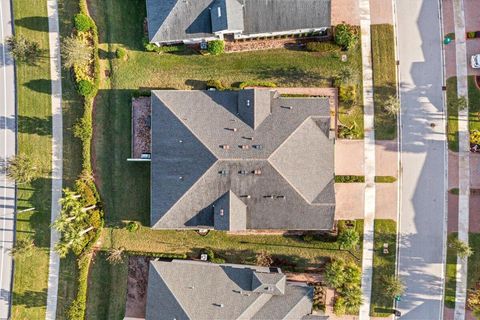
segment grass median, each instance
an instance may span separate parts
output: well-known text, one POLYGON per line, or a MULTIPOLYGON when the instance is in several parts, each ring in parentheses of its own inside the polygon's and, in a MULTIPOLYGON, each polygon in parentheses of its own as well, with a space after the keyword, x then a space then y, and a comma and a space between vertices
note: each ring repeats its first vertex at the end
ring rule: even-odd
POLYGON ((371 304, 371 316, 384 317, 392 315, 393 303, 393 298, 385 296, 383 286, 383 277, 388 276, 395 275, 396 255, 396 222, 393 220, 376 219, 374 223, 374 246, 373 269, 371 304), (384 253, 384 244, 388 244, 388 253, 384 253))
POLYGON ((39 43, 41 49, 45 52, 35 66, 23 63, 17 64, 16 72, 18 107, 18 153, 22 153, 33 159, 43 176, 29 184, 19 185, 17 195, 17 207, 19 211, 30 208, 35 210, 17 214, 16 227, 16 240, 28 238, 33 239, 36 247, 31 256, 17 259, 15 263, 13 287, 12 316, 19 319, 40 319, 45 317, 47 294, 48 264, 50 237, 51 183, 50 175, 51 169, 51 138, 52 130, 50 70, 49 59, 47 4, 47 0, 13 0, 13 5, 15 33, 28 39, 39 43))
POLYGON ((396 117, 389 114, 384 110, 383 106, 386 100, 391 96, 396 96, 396 74, 394 34, 393 25, 387 24, 371 25, 372 51, 373 75, 375 112, 374 122, 376 139, 381 140, 392 140, 396 138, 397 130, 397 122, 396 117))

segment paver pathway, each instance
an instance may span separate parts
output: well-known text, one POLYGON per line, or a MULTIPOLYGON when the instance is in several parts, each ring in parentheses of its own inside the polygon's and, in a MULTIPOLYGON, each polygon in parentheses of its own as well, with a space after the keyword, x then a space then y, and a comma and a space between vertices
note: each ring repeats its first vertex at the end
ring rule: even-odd
MULTIPOLYGON (((458 111, 459 150, 458 166, 459 174, 458 225, 458 239, 468 243, 469 221, 469 207, 470 179, 469 158, 470 154, 468 118, 468 105, 458 111)), ((459 97, 464 97, 468 100, 468 85, 467 70, 466 47, 466 36, 464 10, 464 5, 463 0, 453 0, 455 35, 456 33, 455 45, 456 66, 457 82, 457 93, 459 97)), ((458 256, 456 270, 456 292, 454 320, 465 320, 465 313, 467 278, 467 259, 463 259, 458 256)))
MULTIPOLYGON (((61 72, 60 47, 59 22, 58 15, 58 5, 57 0, 48 0, 47 7, 49 30, 50 64, 51 81, 52 117, 52 190, 51 219, 52 223, 60 213, 60 208, 59 201, 62 195, 63 155, 63 132, 62 109, 61 105, 62 99, 61 72)), ((47 307, 46 314, 46 320, 55 320, 56 314, 59 270, 60 260, 58 255, 54 250, 54 245, 58 240, 59 234, 51 228, 49 266, 47 307)))
POLYGON ((364 164, 365 168, 364 221, 363 251, 362 256, 362 279, 361 284, 363 299, 363 303, 360 308, 359 319, 361 320, 370 319, 370 308, 372 284, 373 260, 374 221, 375 215, 375 162, 376 158, 375 153, 374 111, 373 92, 373 77, 371 53, 370 9, 370 5, 369 0, 359 0, 361 36, 362 62, 364 117, 364 164))

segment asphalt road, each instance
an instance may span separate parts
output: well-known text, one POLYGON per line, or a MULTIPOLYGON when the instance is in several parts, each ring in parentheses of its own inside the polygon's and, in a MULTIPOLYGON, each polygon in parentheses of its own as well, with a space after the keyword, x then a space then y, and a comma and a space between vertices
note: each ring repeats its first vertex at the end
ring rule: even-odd
POLYGON ((402 319, 428 320, 441 319, 443 314, 443 288, 444 284, 443 267, 445 236, 446 195, 447 153, 442 83, 443 75, 442 71, 441 24, 439 16, 439 0, 396 0, 398 49, 401 107, 401 162, 402 168, 399 237, 399 254, 398 265, 400 277, 406 283, 406 292, 396 307, 402 312, 402 319))
MULTIPOLYGON (((12 35, 13 23, 11 5, 9 0, 3 0, 0 4, 0 81, 0 99, 1 103, 0 126, 0 158, 2 162, 2 168, 5 168, 5 161, 15 154, 16 149, 15 92, 15 88, 14 67, 12 59, 8 55, 7 49, 4 44, 5 38, 12 35)), ((14 238, 15 185, 13 181, 9 181, 6 177, 5 170, 0 170, 0 197, 1 201, 0 210, 0 319, 8 319, 10 312, 12 277, 12 259, 9 254, 9 250, 12 246, 14 238)))

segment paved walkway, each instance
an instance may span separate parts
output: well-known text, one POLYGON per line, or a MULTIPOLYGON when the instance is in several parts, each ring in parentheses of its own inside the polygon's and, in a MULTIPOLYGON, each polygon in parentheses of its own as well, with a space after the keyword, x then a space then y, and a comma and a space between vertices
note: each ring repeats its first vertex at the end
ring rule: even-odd
POLYGON ((375 173, 375 162, 376 158, 375 147, 374 116, 373 87, 373 77, 371 53, 370 6, 369 0, 359 0, 361 36, 363 84, 364 120, 364 154, 365 178, 364 227, 364 231, 362 261, 362 278, 361 285, 363 297, 363 303, 360 308, 359 319, 361 320, 370 319, 370 309, 372 285, 373 257, 374 224, 375 212, 375 185, 374 181, 375 173))
POLYGON ((400 117, 401 175, 399 236, 398 271, 400 278, 406 285, 406 291, 396 308, 402 313, 402 320, 418 320, 423 319, 438 320, 443 318, 443 300, 446 229, 446 205, 447 173, 446 122, 442 87, 443 83, 442 60, 442 40, 439 1, 425 0, 396 0, 396 13, 401 109, 400 117))
MULTIPOLYGON (((468 106, 458 111, 459 149, 459 157, 458 161, 459 179, 458 218, 458 238, 462 241, 468 243, 469 222, 469 193, 470 195, 469 158, 470 154, 468 118, 468 106)), ((455 40, 457 85, 457 90, 458 96, 468 98, 467 60, 466 57, 466 37, 464 7, 463 0, 453 0, 454 21, 456 38, 455 40)), ((465 320, 466 293, 467 289, 467 263, 468 259, 464 259, 457 257, 456 279, 457 283, 456 288, 455 308, 454 317, 455 320, 465 320)))
MULTIPOLYGON (((5 39, 13 34, 13 23, 11 5, 11 1, 2 1, 0 4, 0 41, 1 45, 0 54, 0 99, 2 107, 2 112, 0 118, 0 156, 1 166, 6 165, 7 159, 15 155, 16 151, 16 129, 15 84, 14 64, 12 59, 8 53, 4 43, 5 39)), ((0 299, 0 319, 8 319, 11 311, 11 293, 13 273, 13 267, 12 258, 9 252, 13 245, 15 230, 14 226, 16 202, 16 192, 15 182, 8 179, 4 170, 0 170, 0 195, 1 193, 0 208, 0 288, 1 292, 0 299)))
MULTIPOLYGON (((57 0, 48 0, 47 7, 49 30, 50 66, 52 94, 52 121, 53 125, 52 132, 52 194, 51 217, 52 222, 56 219, 60 212, 60 208, 59 201, 62 195, 63 163, 63 132, 62 109, 61 105, 62 101, 61 71, 60 50, 59 20, 58 15, 58 5, 57 0)), ((58 284, 60 260, 58 255, 53 249, 56 242, 57 242, 60 234, 51 228, 49 265, 48 290, 46 317, 47 320, 54 320, 56 316, 58 284)))

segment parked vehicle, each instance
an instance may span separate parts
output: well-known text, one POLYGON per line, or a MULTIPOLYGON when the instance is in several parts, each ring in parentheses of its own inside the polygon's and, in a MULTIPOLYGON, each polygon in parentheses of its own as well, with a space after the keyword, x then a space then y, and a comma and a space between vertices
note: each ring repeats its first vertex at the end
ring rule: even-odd
POLYGON ((476 69, 480 68, 480 54, 476 54, 471 56, 471 64, 472 68, 476 69))

